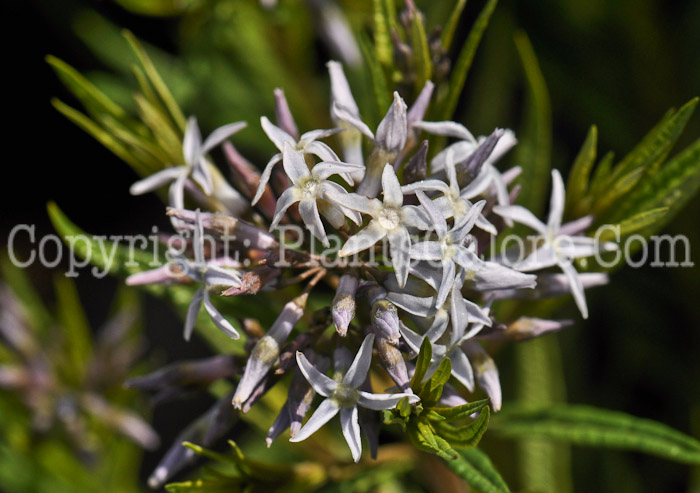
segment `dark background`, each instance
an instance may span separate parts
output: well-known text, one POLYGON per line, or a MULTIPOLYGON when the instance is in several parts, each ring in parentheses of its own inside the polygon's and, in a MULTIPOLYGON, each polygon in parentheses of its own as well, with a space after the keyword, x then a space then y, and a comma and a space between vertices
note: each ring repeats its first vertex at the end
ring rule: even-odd
MULTIPOLYGON (((650 0, 617 2, 568 0, 558 1, 502 1, 475 60, 458 119, 480 134, 498 125, 519 128, 521 94, 509 74, 520 69, 512 42, 514 28, 523 28, 532 40, 551 94, 554 129, 553 165, 566 172, 592 123, 598 124, 600 155, 611 148, 621 158, 670 107, 678 107, 700 93, 700 2, 650 0)), ((154 45, 177 53, 178 19, 151 19, 128 14, 110 2, 19 0, 3 1, 3 72, 5 108, 2 231, 3 240, 15 223, 37 224, 37 237, 52 231, 46 212, 46 202, 53 199, 82 229, 95 234, 146 233, 153 225, 168 230, 161 203, 155 196, 131 197, 127 189, 137 176, 128 167, 58 113, 49 104, 50 97, 72 100, 43 59, 50 52, 82 71, 98 69, 101 65, 71 32, 70 19, 74 8, 90 6, 154 45)), ((657 420, 700 437, 700 230, 699 225, 700 201, 696 197, 665 231, 690 236, 694 267, 681 269, 625 268, 615 274, 611 284, 588 294, 591 317, 558 336, 562 345, 569 401, 605 407, 657 420)), ((619 492, 642 484, 645 491, 684 491, 688 483, 689 467, 635 454, 575 448, 574 470, 579 491, 602 491, 614 484, 619 492)), ((207 352, 197 342, 186 345, 171 334, 179 331, 179 321, 164 305, 152 300, 147 305, 148 334, 151 347, 167 346, 167 359, 190 358, 207 352)), ((112 279, 96 280, 84 274, 77 281, 91 321, 96 326, 103 322, 118 281, 112 279)), ((156 426, 163 434, 172 434, 208 403, 187 402, 178 413, 156 412, 156 426)), ((678 146, 678 151, 700 135, 700 116, 695 114, 678 146)), ((50 299, 51 273, 34 266, 29 271, 50 299)), ((476 3, 467 6, 463 34, 478 11, 476 3)), ((154 456, 147 456, 147 466, 153 464, 154 456)))

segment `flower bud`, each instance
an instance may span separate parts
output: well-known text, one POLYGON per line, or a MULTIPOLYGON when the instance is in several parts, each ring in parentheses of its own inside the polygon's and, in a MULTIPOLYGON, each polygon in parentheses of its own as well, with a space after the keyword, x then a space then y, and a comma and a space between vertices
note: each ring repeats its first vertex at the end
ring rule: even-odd
POLYGON ((486 393, 491 401, 491 406, 495 413, 501 409, 502 401, 502 396, 498 370, 493 360, 490 356, 479 343, 473 340, 469 340, 461 346, 470 361, 478 384, 486 393))
POLYGON ((392 379, 397 385, 400 391, 412 393, 406 363, 400 350, 392 343, 388 339, 377 334, 375 341, 375 346, 378 352, 379 358, 382 365, 392 379))
POLYGON ((279 88, 274 89, 275 107, 275 113, 277 124, 280 128, 292 136, 295 140, 299 140, 299 132, 284 94, 283 90, 279 88))
POLYGON ((377 336, 385 339, 392 344, 398 344, 400 336, 400 324, 397 310, 394 304, 386 300, 379 300, 372 305, 371 316, 372 325, 377 336))
POLYGON ((414 156, 405 164, 403 171, 403 184, 406 185, 425 179, 427 175, 427 163, 428 141, 424 139, 414 156))
POLYGON ((358 278, 351 274, 346 274, 341 276, 337 287, 335 296, 331 304, 332 316, 338 334, 343 338, 347 333, 348 327, 355 314, 356 305, 355 296, 358 285, 358 278))
POLYGON ((491 155, 499 139, 504 135, 505 131, 497 128, 485 139, 479 144, 476 148, 466 159, 456 163, 456 169, 458 180, 460 187, 464 187, 477 177, 483 165, 491 155))

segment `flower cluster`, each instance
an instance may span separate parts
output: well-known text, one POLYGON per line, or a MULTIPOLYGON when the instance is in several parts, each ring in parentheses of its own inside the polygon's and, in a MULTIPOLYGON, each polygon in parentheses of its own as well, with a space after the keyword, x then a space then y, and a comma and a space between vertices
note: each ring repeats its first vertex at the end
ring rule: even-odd
MULTIPOLYGON (((501 390, 496 365, 482 344, 490 340, 522 340, 562 328, 567 322, 534 319, 496 320, 493 311, 501 300, 512 298, 534 299, 571 293, 584 319, 587 315, 584 288, 607 282, 604 274, 578 274, 572 261, 615 247, 583 235, 592 222, 588 217, 563 225, 564 189, 560 173, 553 171, 550 213, 546 225, 524 207, 513 204, 520 188, 511 186, 520 171, 518 167, 502 172, 495 165, 517 142, 511 130, 496 129, 488 136, 476 137, 460 123, 423 121, 434 87, 429 81, 410 109, 397 92, 388 111, 374 131, 362 119, 340 64, 330 61, 332 129, 312 130, 300 135, 282 91, 276 90, 276 125, 263 116, 261 126, 278 151, 260 173, 226 139, 244 126, 240 122, 217 129, 203 144, 195 120, 191 118, 184 140, 184 166, 172 167, 133 186, 132 193, 140 193, 172 180, 169 213, 177 230, 193 232, 172 255, 175 261, 166 268, 131 276, 129 283, 200 283, 187 315, 185 335, 188 339, 202 303, 215 325, 234 339, 240 333, 212 303, 209 292, 217 289, 225 298, 280 290, 295 286, 294 297, 284 305, 267 332, 250 319, 240 324, 248 336, 248 355, 236 387, 226 399, 245 413, 287 372, 294 373, 286 401, 267 436, 268 446, 288 427, 292 442, 306 439, 337 414, 355 462, 361 458, 361 430, 375 451, 377 435, 370 413, 393 408, 403 399, 413 406, 421 400, 410 386, 416 358, 425 339, 433 345, 425 381, 449 358, 452 377, 439 399, 442 406, 464 405, 469 394, 480 389, 489 397, 493 411, 501 408, 501 390), (524 224, 538 233, 529 250, 497 252, 492 247, 513 222, 524 224), (211 179, 207 153, 222 142, 234 185, 211 179), (335 291, 330 307, 305 315, 308 299, 324 289, 335 291), (190 199, 211 212, 184 210, 183 191, 190 191, 190 199), (387 394, 374 391, 383 374, 396 384, 387 394), (324 398, 307 421, 316 393, 324 398), (193 262, 181 252, 193 251, 193 262), (205 249, 204 234, 213 240, 205 249), (556 265, 564 275, 548 270, 556 265), (320 254, 317 241, 326 248, 320 254)), ((159 481, 169 474, 167 463, 160 468, 159 481)))

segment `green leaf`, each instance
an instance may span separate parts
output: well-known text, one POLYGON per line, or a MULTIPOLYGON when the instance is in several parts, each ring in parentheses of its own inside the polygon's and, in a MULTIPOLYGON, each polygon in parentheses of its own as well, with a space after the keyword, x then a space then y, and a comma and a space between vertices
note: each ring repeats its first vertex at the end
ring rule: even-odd
POLYGON ((490 408, 486 406, 481 409, 478 417, 466 425, 462 426, 455 426, 445 422, 436 422, 435 429, 440 436, 449 442, 451 446, 461 448, 471 448, 477 446, 488 427, 490 415, 490 408))
POLYGON ((168 110, 173 120, 181 132, 185 132, 186 120, 173 96, 167 86, 163 81, 148 55, 136 37, 129 30, 124 30, 123 35, 126 39, 139 60, 148 79, 168 110))
POLYGON ((373 31, 374 41, 374 52, 376 55, 376 59, 380 64, 388 66, 392 65, 393 49, 390 32, 388 16, 390 15, 386 9, 385 0, 372 0, 373 10, 373 21, 374 27, 373 31))
POLYGON ((594 124, 590 129, 588 134, 575 160, 569 175, 566 188, 566 205, 565 209, 571 218, 575 217, 570 214, 574 208, 574 206, 582 200, 588 188, 591 171, 595 162, 596 157, 597 137, 597 128, 594 124))
POLYGON ((427 390, 420 396, 425 406, 432 406, 436 404, 440 398, 444 387, 451 375, 451 363, 449 358, 445 358, 440 364, 435 372, 427 383, 427 390))
POLYGON ((451 461, 446 461, 446 465, 456 474, 463 479, 473 488, 484 493, 506 493, 510 491, 506 483, 500 474, 496 469, 487 455, 476 448, 472 448, 465 450, 458 450, 459 457, 451 461))
POLYGON ((156 16, 174 16, 180 14, 193 2, 189 1, 175 0, 116 0, 117 3, 127 10, 139 15, 156 16))
POLYGON ((453 420, 466 419, 472 414, 479 411, 490 402, 487 398, 483 400, 475 401, 459 406, 448 408, 432 407, 431 410, 439 414, 449 420, 453 420))
POLYGON ((446 52, 450 48, 457 28, 459 24, 460 17, 466 4, 466 0, 457 0, 448 20, 444 25, 441 37, 441 43, 446 52))
MULTIPOLYGON (((621 238, 625 236, 647 228, 652 227, 657 223, 663 220, 666 216, 668 211, 668 207, 660 207, 634 215, 634 216, 621 222, 616 226, 619 227, 619 237, 621 238)), ((599 241, 611 241, 616 239, 615 232, 607 227, 599 237, 599 241)))
POLYGON ((69 278, 57 273, 54 279, 58 319, 63 330, 62 335, 63 350, 62 354, 66 356, 66 360, 62 360, 58 370, 66 375, 79 387, 87 373, 88 362, 92 355, 92 345, 91 330, 74 282, 69 278))
POLYGON ((626 215, 639 213, 663 208, 667 209, 665 215, 649 226, 645 234, 651 234, 667 224, 695 194, 700 187, 700 138, 678 155, 664 164, 660 170, 651 176, 646 177, 638 183, 637 188, 629 195, 621 206, 626 215))
POLYGON ((419 11, 415 11, 411 17, 411 36, 413 60, 415 71, 415 81, 414 85, 416 92, 421 90, 432 75, 432 64, 428 42, 425 30, 423 16, 419 11))
POLYGON ((421 394, 423 387, 423 380, 432 360, 432 346, 430 341, 426 336, 422 342, 416 362, 416 366, 413 378, 411 379, 410 386, 419 396, 421 394))
POLYGON ((22 313, 33 330, 40 334, 45 334, 52 323, 52 317, 45 307, 39 295, 31 283, 25 270, 13 264, 10 258, 4 252, 0 257, 0 269, 3 281, 7 283, 20 303, 22 313))
POLYGON ((527 84, 526 105, 526 122, 518 149, 517 162, 521 163, 522 169, 518 182, 524 185, 518 198, 518 203, 531 210, 536 214, 540 214, 544 205, 551 164, 552 130, 550 101, 547 87, 533 48, 526 34, 521 31, 515 34, 514 41, 522 63, 527 84))
MULTIPOLYGON (((598 196, 602 188, 609 178, 612 171, 612 167, 615 157, 615 153, 609 150, 601 159, 594 172, 589 189, 589 193, 587 198, 591 196, 598 196)), ((578 215, 582 215, 588 212, 588 208, 584 213, 578 215)))
MULTIPOLYGON (((72 253, 82 259, 87 259, 100 272, 123 278, 129 275, 161 265, 162 258, 154 258, 154 253, 126 246, 105 238, 88 235, 68 219, 54 202, 50 202, 47 207, 50 219, 56 230, 66 244, 70 244, 70 238, 82 238, 86 241, 75 241, 72 253)), ((200 333, 214 347, 223 352, 242 353, 244 340, 232 340, 216 328, 205 310, 200 310, 196 325, 200 333)), ((169 301, 184 318, 196 287, 187 285, 148 285, 140 287, 145 291, 169 301)), ((230 308, 234 308, 237 317, 252 317, 267 322, 270 318, 266 311, 264 302, 260 305, 247 303, 241 298, 236 297, 223 299, 215 297, 217 304, 226 305, 230 308)), ((236 327, 236 320, 228 320, 236 327)))
POLYGON ((460 95, 462 94, 469 70, 473 61, 476 52, 492 14, 497 4, 497 0, 489 0, 483 8, 471 29, 456 61, 451 73, 449 85, 449 91, 446 98, 441 106, 440 116, 442 120, 451 120, 458 103, 460 95))
POLYGON ((500 413, 493 422, 491 429, 493 433, 504 437, 515 438, 526 436, 537 436, 584 446, 602 447, 643 452, 671 460, 692 464, 700 464, 700 441, 655 421, 635 417, 624 413, 579 405, 556 405, 546 409, 526 409, 513 407, 500 413))
POLYGON ((427 420, 420 418, 410 423, 407 430, 410 438, 416 447, 420 449, 437 455, 446 460, 452 460, 458 457, 457 453, 446 440, 435 434, 435 431, 427 420))
POLYGON ((52 66, 59 78, 75 97, 79 99, 88 111, 94 116, 101 113, 107 113, 119 120, 123 120, 127 118, 126 112, 95 87, 95 86, 72 67, 61 60, 49 54, 45 59, 48 64, 52 66))
POLYGON ((375 101, 380 115, 391 105, 391 98, 386 79, 383 69, 371 50, 370 43, 366 36, 360 34, 358 41, 370 74, 375 101))

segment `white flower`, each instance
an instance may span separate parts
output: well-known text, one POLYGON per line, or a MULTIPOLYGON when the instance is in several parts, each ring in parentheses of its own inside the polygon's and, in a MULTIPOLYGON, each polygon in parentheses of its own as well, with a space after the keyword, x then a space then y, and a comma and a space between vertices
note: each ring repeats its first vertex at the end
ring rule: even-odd
POLYGON ((236 330, 221 314, 211 302, 208 289, 218 286, 240 286, 240 278, 237 272, 231 269, 227 269, 207 262, 204 256, 204 244, 202 223, 199 210, 197 210, 194 231, 193 246, 195 258, 194 262, 189 260, 182 256, 176 255, 174 260, 182 268, 184 275, 196 282, 204 284, 196 292, 188 308, 184 333, 185 340, 189 340, 200 309, 203 303, 205 308, 215 325, 230 337, 237 340, 240 336, 236 330))
POLYGON ((495 206, 493 211, 504 217, 525 225, 537 231, 539 235, 536 239, 537 248, 524 259, 514 264, 513 268, 525 272, 529 272, 557 265, 566 276, 575 301, 584 319, 588 317, 588 311, 583 286, 578 274, 571 261, 572 259, 592 256, 599 252, 617 249, 617 245, 613 243, 605 243, 601 244, 594 238, 582 236, 572 236, 561 233, 565 199, 565 193, 563 181, 558 171, 552 170, 552 181, 553 185, 548 220, 546 225, 527 209, 521 206, 495 206))
POLYGON ((389 241, 391 248, 390 252, 393 265, 399 285, 404 286, 408 276, 410 264, 410 237, 407 227, 416 227, 427 230, 427 222, 421 217, 417 207, 413 206, 403 206, 403 195, 399 181, 391 165, 387 163, 382 174, 383 201, 352 193, 343 194, 329 190, 327 195, 330 200, 350 209, 370 215, 372 219, 366 227, 347 240, 338 255, 342 257, 348 256, 364 250, 386 237, 389 241))
POLYGON ((326 398, 319 406, 306 423, 290 441, 297 442, 304 440, 319 429, 337 414, 340 413, 342 432, 351 450, 354 461, 358 462, 361 456, 362 449, 358 416, 358 405, 373 410, 393 409, 403 397, 407 397, 413 402, 418 402, 418 397, 410 393, 376 394, 359 390, 360 386, 366 381, 371 361, 374 334, 370 334, 364 340, 351 365, 343 377, 341 382, 337 382, 317 370, 301 352, 297 352, 297 362, 300 370, 316 392, 326 398))
MULTIPOLYGON (((283 160, 286 146, 289 145, 291 149, 299 151, 302 155, 302 157, 308 154, 314 155, 323 161, 334 162, 341 161, 334 151, 326 144, 318 140, 342 131, 342 129, 336 129, 314 130, 302 134, 298 142, 292 135, 270 122, 264 115, 261 119, 261 124, 264 131, 280 152, 274 155, 266 165, 261 176, 257 191, 252 201, 252 205, 255 205, 265 191, 265 187, 270 179, 273 168, 279 162, 283 160)), ((345 178, 348 183, 353 184, 352 179, 346 175, 345 178)))
POLYGON ((347 195, 347 191, 339 185, 326 179, 334 174, 347 175, 361 166, 337 162, 321 162, 316 164, 310 172, 301 151, 294 149, 289 143, 285 141, 283 155, 283 165, 287 176, 291 179, 293 186, 285 190, 279 198, 270 230, 276 228, 288 208, 295 203, 299 202, 299 213, 309 231, 328 248, 329 244, 318 209, 334 227, 339 228, 344 225, 346 215, 357 224, 361 224, 361 218, 359 214, 342 206, 334 204, 326 200, 326 195, 331 191, 334 197, 347 195))
MULTIPOLYGON (((465 216, 468 215, 474 206, 467 198, 467 194, 463 193, 460 189, 458 182, 454 161, 454 152, 450 149, 446 156, 445 169, 448 178, 449 184, 437 179, 427 179, 401 187, 404 193, 413 193, 417 191, 440 191, 443 195, 436 198, 435 203, 438 206, 445 218, 454 217, 456 222, 465 216)), ((496 229, 479 211, 476 221, 476 226, 485 231, 495 235, 499 234, 496 229)), ((472 199, 473 195, 469 194, 472 199)))
POLYGON ((140 195, 154 190, 167 183, 172 182, 169 191, 169 205, 180 210, 184 208, 184 189, 186 180, 191 177, 207 195, 211 195, 213 191, 212 177, 205 157, 207 153, 231 136, 246 126, 246 122, 238 122, 225 125, 214 130, 203 143, 197 121, 195 117, 189 117, 183 141, 183 153, 185 165, 170 167, 156 173, 133 184, 130 189, 131 195, 140 195))

